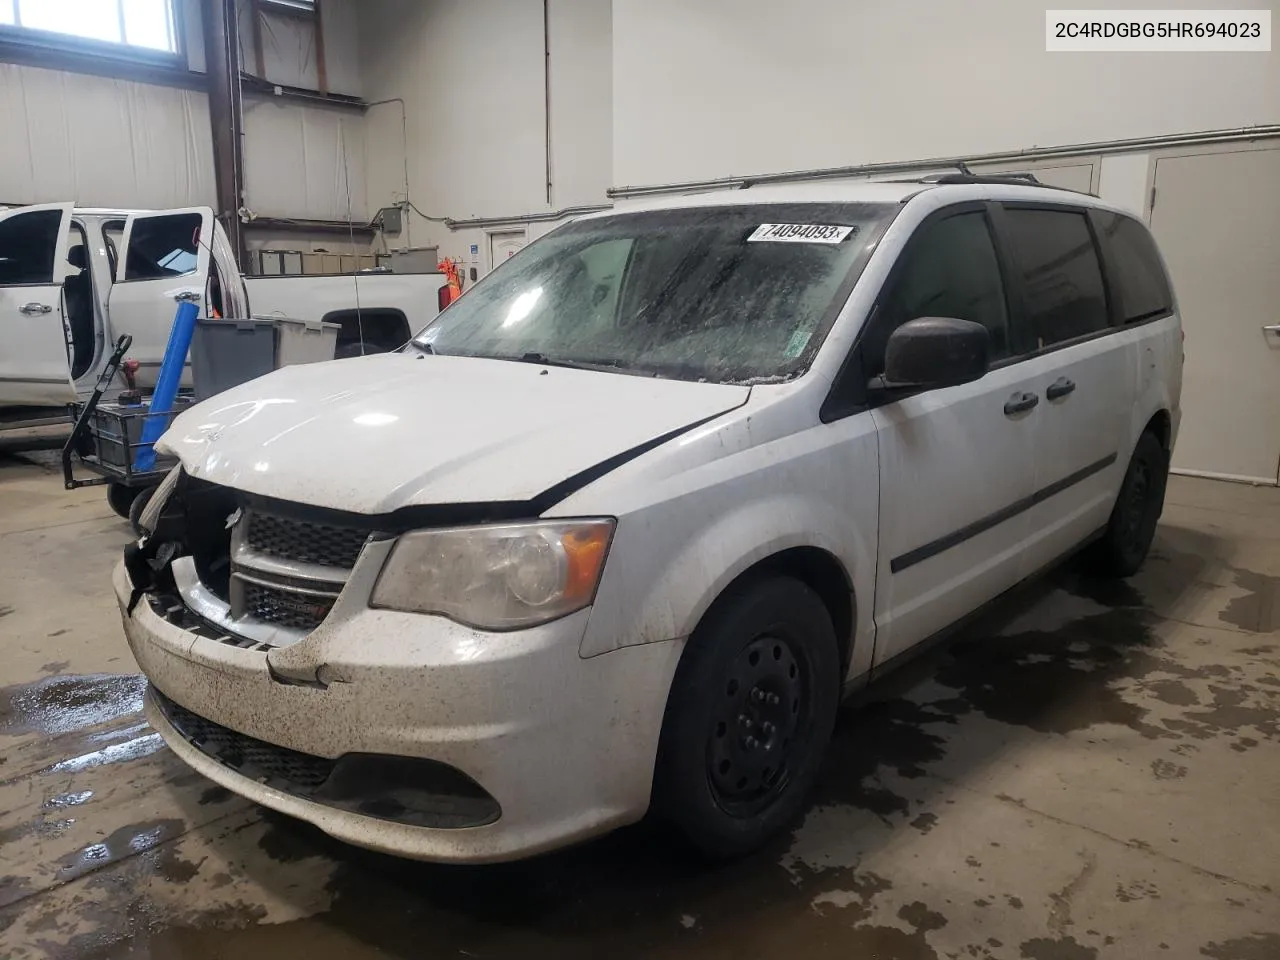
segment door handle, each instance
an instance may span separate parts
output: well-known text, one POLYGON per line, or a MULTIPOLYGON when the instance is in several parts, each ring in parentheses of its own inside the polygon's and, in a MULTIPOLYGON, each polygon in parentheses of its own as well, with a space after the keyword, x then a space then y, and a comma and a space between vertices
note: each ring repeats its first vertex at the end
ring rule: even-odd
POLYGON ((1039 402, 1039 395, 1029 392, 1020 392, 1015 394, 1004 404, 1004 413, 1008 416, 1013 416, 1033 409, 1039 402))
POLYGON ((24 315, 31 316, 47 314, 52 312, 52 307, 48 305, 35 302, 29 302, 20 307, 20 312, 24 315))
POLYGON ((1076 390, 1076 385, 1073 381, 1065 377, 1061 377, 1048 387, 1045 395, 1048 400, 1053 401, 1067 396, 1076 390))
POLYGON ((182 303, 185 302, 199 302, 201 295, 195 291, 183 291, 172 294, 173 298, 176 302, 182 303))
POLYGON ((1262 330, 1277 337, 1280 337, 1280 324, 1262 325, 1262 330))

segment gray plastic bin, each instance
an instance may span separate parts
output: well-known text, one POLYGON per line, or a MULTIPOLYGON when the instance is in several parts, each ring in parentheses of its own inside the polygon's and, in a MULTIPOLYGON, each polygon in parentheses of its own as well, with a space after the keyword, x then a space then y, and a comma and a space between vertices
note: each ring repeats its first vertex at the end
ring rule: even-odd
POLYGON ((276 364, 277 368, 291 365, 334 360, 338 334, 342 324, 317 321, 307 321, 288 318, 275 318, 278 329, 276 364))
POLYGON ((276 323, 270 320, 199 319, 196 324, 191 351, 193 384, 196 401, 203 400, 273 371, 276 366, 276 323))

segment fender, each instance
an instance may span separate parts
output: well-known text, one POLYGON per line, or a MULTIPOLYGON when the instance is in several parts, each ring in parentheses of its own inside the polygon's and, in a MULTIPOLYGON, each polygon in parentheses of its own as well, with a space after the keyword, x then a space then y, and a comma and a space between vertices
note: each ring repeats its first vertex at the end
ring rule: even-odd
POLYGON ((631 645, 687 638, 718 596, 739 576, 764 559, 794 547, 813 547, 830 554, 842 566, 854 597, 855 620, 850 677, 866 671, 871 661, 873 632, 871 613, 874 588, 878 503, 877 464, 873 435, 865 438, 872 450, 862 469, 840 479, 829 461, 826 471, 814 462, 812 471, 768 470, 742 477, 739 486, 761 486, 759 495, 726 512, 724 489, 713 486, 620 517, 613 550, 579 651, 584 658, 631 645))

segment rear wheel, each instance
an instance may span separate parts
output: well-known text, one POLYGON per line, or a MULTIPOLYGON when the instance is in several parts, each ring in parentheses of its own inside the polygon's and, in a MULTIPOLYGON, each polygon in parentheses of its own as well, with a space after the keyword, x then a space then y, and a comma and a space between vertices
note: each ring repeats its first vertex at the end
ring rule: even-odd
POLYGON ((1094 547, 1092 558, 1099 572, 1109 576, 1126 577, 1136 573, 1149 551, 1163 506, 1169 466, 1167 453, 1155 434, 1147 430, 1141 436, 1133 454, 1104 535, 1094 547))
POLYGON ((833 727, 839 698, 839 654, 830 616, 815 591, 788 576, 746 582, 718 601, 689 642, 672 687, 665 716, 655 783, 655 806, 660 815, 675 823, 698 850, 717 858, 738 857, 758 847, 789 824, 801 808, 816 775, 833 727))

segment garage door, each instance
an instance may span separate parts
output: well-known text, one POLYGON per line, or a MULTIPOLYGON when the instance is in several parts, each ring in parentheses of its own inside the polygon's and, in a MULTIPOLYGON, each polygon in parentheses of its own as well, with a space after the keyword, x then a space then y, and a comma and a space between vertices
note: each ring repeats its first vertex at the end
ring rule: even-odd
POLYGON ((1280 470, 1280 188, 1280 148, 1157 158, 1152 229, 1168 262, 1182 314, 1186 339, 1186 360, 1182 398, 1183 422, 1172 465, 1179 472, 1275 484, 1280 470))

